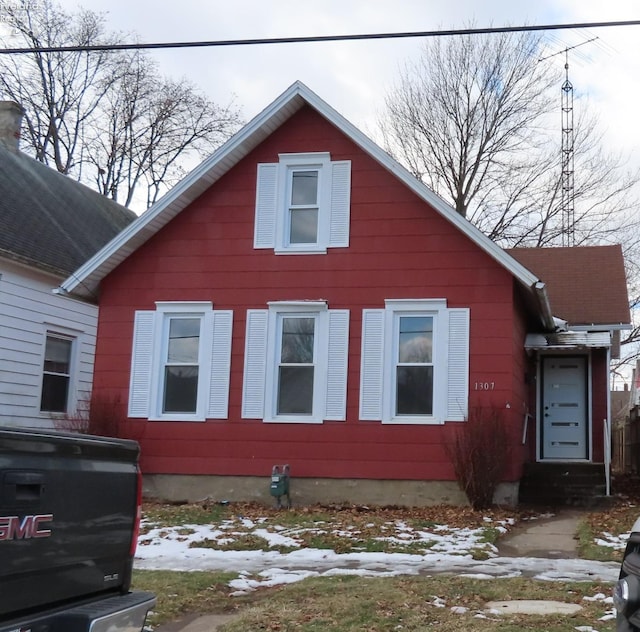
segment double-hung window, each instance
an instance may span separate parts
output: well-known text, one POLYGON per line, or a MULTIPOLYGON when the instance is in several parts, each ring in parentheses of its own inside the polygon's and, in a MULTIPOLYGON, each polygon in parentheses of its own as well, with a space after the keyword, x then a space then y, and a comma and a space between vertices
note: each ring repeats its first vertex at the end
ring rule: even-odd
POLYGON ((276 254, 321 254, 334 247, 347 247, 349 244, 351 161, 332 161, 328 151, 296 154, 279 154, 279 163, 262 163, 258 165, 257 175, 254 247, 273 249, 276 254))
POLYGON ((198 394, 198 386, 200 370, 200 343, 203 317, 199 315, 172 315, 165 318, 163 336, 164 346, 162 356, 162 362, 163 386, 161 390, 162 403, 161 408, 161 413, 188 413, 195 414, 197 410, 198 394))
POLYGON ((68 412, 70 395, 73 349, 74 340, 69 337, 48 333, 46 339, 40 407, 41 412, 62 413, 68 412))
POLYGON ((287 175, 287 189, 288 211, 285 221, 285 242, 288 246, 309 245, 318 245, 319 192, 320 169, 312 168, 291 168, 287 175))
POLYGON ((210 302, 157 302, 155 310, 139 311, 135 313, 129 401, 129 416, 172 421, 203 421, 208 418, 227 418, 228 402, 232 324, 233 315, 231 311, 215 310, 210 302))
POLYGON ((393 335, 395 363, 393 369, 394 373, 393 384, 395 390, 394 399, 394 416, 433 416, 433 387, 434 383, 433 336, 434 317, 430 315, 413 314, 395 315, 394 322, 394 330, 393 335))
POLYGON ((289 415, 298 415, 309 416, 313 415, 313 406, 314 382, 317 375, 315 361, 317 357, 316 344, 316 327, 317 315, 286 314, 278 314, 277 321, 278 371, 275 396, 276 404, 276 416, 289 415))
POLYGON ((385 309, 368 309, 363 311, 360 401, 360 419, 400 424, 432 424, 465 420, 467 412, 468 398, 469 310, 465 308, 448 309, 445 299, 394 300, 385 300, 385 309))
POLYGON ((325 301, 271 302, 266 310, 248 310, 246 340, 242 413, 243 418, 256 418, 274 422, 320 423, 324 420, 344 420, 346 416, 346 387, 349 310, 329 310, 325 301))

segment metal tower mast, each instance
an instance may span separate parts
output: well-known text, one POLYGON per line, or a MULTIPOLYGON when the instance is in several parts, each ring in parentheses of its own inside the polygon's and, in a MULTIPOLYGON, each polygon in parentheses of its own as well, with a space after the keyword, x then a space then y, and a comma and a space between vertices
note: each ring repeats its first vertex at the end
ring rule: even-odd
POLYGON ((562 165, 561 182, 562 243, 565 247, 575 245, 575 219, 574 196, 574 125, 573 102, 573 86, 569 79, 568 49, 565 49, 565 80, 561 88, 562 133, 561 160, 562 165))

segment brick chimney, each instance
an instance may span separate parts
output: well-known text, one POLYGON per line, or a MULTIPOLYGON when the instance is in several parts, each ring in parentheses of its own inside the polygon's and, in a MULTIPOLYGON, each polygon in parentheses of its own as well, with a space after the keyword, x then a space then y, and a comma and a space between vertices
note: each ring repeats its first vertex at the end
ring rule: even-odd
POLYGON ((0 101, 0 143, 11 151, 15 153, 19 152, 19 142, 21 129, 22 119, 24 112, 23 108, 17 103, 12 101, 0 101))

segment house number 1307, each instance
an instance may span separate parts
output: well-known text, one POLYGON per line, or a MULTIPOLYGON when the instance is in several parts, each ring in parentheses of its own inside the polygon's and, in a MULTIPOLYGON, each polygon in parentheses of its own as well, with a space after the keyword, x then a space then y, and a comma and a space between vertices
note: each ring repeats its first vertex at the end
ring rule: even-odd
POLYGON ((475 390, 477 391, 481 391, 494 390, 495 386, 495 382, 475 382, 475 390))

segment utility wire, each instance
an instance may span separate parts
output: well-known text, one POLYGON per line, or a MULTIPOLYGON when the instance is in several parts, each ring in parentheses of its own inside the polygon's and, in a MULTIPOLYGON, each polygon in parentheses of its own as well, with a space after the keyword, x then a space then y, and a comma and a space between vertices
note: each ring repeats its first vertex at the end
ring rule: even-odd
POLYGON ((38 47, 0 49, 0 54, 24 54, 38 52, 79 52, 181 48, 214 47, 280 44, 366 40, 416 38, 501 33, 535 31, 547 31, 585 28, 590 29, 606 27, 635 26, 640 25, 640 19, 629 21, 614 21, 579 23, 474 28, 408 32, 363 34, 266 38, 181 42, 142 43, 38 47))

